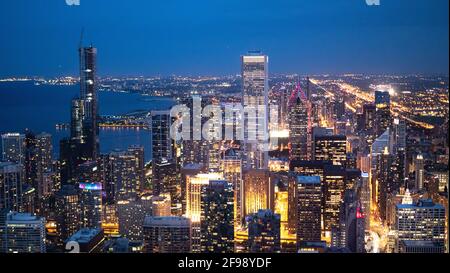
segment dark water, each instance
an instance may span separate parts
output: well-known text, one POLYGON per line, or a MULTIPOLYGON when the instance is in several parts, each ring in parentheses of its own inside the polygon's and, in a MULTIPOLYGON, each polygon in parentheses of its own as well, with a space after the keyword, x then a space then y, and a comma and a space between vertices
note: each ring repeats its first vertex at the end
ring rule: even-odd
MULTIPOLYGON (((69 134, 69 130, 56 130, 55 125, 58 123, 69 123, 70 119, 70 101, 79 94, 79 86, 48 86, 46 85, 36 86, 31 82, 0 82, 0 133, 11 132, 23 132, 25 129, 29 129, 36 133, 45 132, 52 134, 53 138, 54 152, 54 157, 57 158, 59 151, 59 140, 69 134)), ((129 93, 99 92, 99 111, 101 115, 112 115, 123 114, 138 110, 156 110, 169 109, 173 103, 171 99, 167 98, 154 98, 144 97, 138 94, 129 93)), ((149 130, 121 129, 102 129, 100 132, 100 148, 102 153, 107 153, 114 149, 125 149, 131 145, 139 145, 144 146, 147 160, 151 159, 150 134, 149 130)))

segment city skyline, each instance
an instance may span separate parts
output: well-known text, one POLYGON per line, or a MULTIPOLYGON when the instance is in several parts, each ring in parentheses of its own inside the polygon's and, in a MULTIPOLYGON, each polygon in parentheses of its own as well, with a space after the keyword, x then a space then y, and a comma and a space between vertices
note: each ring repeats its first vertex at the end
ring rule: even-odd
POLYGON ((76 62, 66 56, 76 50, 80 39, 80 34, 83 28, 85 45, 91 43, 103 51, 99 62, 99 75, 192 75, 231 75, 238 74, 239 59, 233 56, 243 55, 250 50, 260 50, 271 57, 271 72, 278 74, 335 74, 356 73, 379 74, 448 74, 448 1, 433 1, 432 5, 425 1, 387 1, 379 6, 369 6, 362 0, 325 2, 319 1, 285 1, 280 4, 267 1, 257 5, 252 0, 241 3, 233 1, 211 3, 203 1, 185 3, 177 1, 166 3, 142 1, 127 5, 119 0, 109 1, 107 5, 97 1, 81 1, 80 6, 69 6, 63 1, 56 1, 48 6, 22 0, 0 3, 2 34, 9 41, 0 45, 0 55, 2 62, 0 77, 19 76, 62 76, 77 75, 76 62), (43 59, 42 51, 47 51, 51 54, 43 59), (7 54, 12 51, 18 54, 7 54))
MULTIPOLYGON (((270 5, 253 6, 250 0, 232 17, 244 19, 260 35, 280 27, 272 41, 277 50, 246 50, 218 56, 210 35, 204 42, 209 49, 198 47, 201 56, 192 52, 189 44, 180 43, 177 53, 163 55, 165 63, 146 63, 148 55, 141 53, 146 40, 138 46, 131 42, 126 48, 130 58, 113 54, 122 46, 103 43, 115 35, 108 31, 94 35, 96 42, 89 43, 90 32, 81 31, 77 50, 66 51, 65 40, 54 50, 48 48, 45 54, 35 54, 26 68, 21 62, 23 48, 17 46, 12 54, 5 54, 8 43, 1 43, 0 54, 15 56, 18 62, 10 66, 11 56, 1 61, 12 74, 21 66, 37 73, 51 68, 57 55, 64 54, 59 63, 77 67, 76 76, 18 77, 0 77, 0 253, 169 253, 173 254, 328 253, 449 253, 449 84, 448 75, 434 76, 390 74, 389 70, 407 66, 413 69, 417 60, 430 57, 419 44, 406 48, 398 45, 401 36, 372 55, 360 45, 370 40, 359 35, 357 27, 345 44, 348 51, 341 51, 339 43, 330 42, 315 49, 295 49, 312 57, 320 51, 321 58, 305 64, 309 72, 302 75, 278 73, 276 69, 288 69, 291 63, 302 66, 290 50, 279 45, 293 42, 288 36, 291 16, 298 15, 301 6, 315 8, 314 4, 286 2, 269 14, 264 12, 270 5), (100 70, 108 64, 105 72, 143 68, 143 63, 176 72, 188 64, 193 74, 209 66, 209 72, 226 71, 231 63, 236 72, 233 76, 147 77, 101 76, 100 70), (313 67, 341 68, 357 66, 360 57, 366 65, 383 71, 380 76, 364 72, 333 75, 313 74, 313 67), (398 58, 384 64, 383 56, 394 53, 398 58), (352 62, 332 62, 353 54, 352 62), (177 66, 172 65, 179 52, 184 57, 177 66), (272 24, 260 22, 255 14, 266 17, 272 24), (279 58, 281 53, 293 57, 288 61, 279 58), (209 63, 198 62, 195 58, 207 58, 209 63), (417 57, 403 58, 414 51, 417 57), (43 55, 49 62, 39 62, 43 55)), ((368 29, 383 31, 393 23, 403 25, 408 35, 418 34, 412 29, 421 25, 424 29, 441 28, 442 14, 435 9, 443 4, 432 5, 414 0, 371 6, 367 0, 332 3, 321 11, 326 13, 336 7, 350 9, 340 17, 365 9, 381 12, 396 11, 407 2, 413 6, 404 7, 411 17, 419 6, 437 14, 433 19, 419 16, 415 22, 387 13, 389 20, 380 27, 366 14, 358 20, 368 29)), ((77 18, 77 8, 93 29, 111 22, 100 20, 112 16, 119 6, 115 0, 96 18, 90 18, 100 3, 82 1, 74 6, 65 1, 49 8, 47 12, 68 8, 75 12, 61 21, 77 18)), ((128 28, 146 18, 113 19, 122 24, 116 31, 137 35, 128 28)), ((50 16, 35 26, 56 34, 65 27, 55 25, 50 16)), ((163 12, 155 19, 168 34, 177 29, 182 18, 173 19, 168 26, 159 22, 166 19, 163 12)), ((349 28, 355 19, 341 18, 328 30, 349 28)), ((55 41, 41 39, 42 43, 32 43, 25 49, 29 54, 55 41)), ((213 5, 184 4, 193 9, 229 6, 217 1, 213 5)), ((431 58, 420 64, 440 69, 441 62, 431 58)), ((189 28, 205 18, 215 18, 212 12, 183 26, 189 28)), ((235 46, 248 47, 237 30, 235 46)), ((26 21, 13 26, 33 31, 26 21)), ((175 0, 169 4, 159 3, 161 9, 180 3, 175 0)), ((255 38, 252 42, 265 48, 265 41, 255 38)), ((205 30, 219 31, 214 21, 205 30)), ((135 5, 123 11, 131 16, 135 5)), ((265 269, 271 264, 270 256, 265 262, 265 269)), ((440 59, 447 53, 434 52, 440 59)), ((188 261, 178 260, 178 268, 188 261)), ((70 27, 79 27, 77 19, 70 27)), ((208 270, 214 263, 206 261, 208 270)), ((232 16, 224 9, 221 14, 232 16)), ((181 41, 190 34, 183 33, 181 41)), ((157 46, 146 49, 158 51, 157 46)))

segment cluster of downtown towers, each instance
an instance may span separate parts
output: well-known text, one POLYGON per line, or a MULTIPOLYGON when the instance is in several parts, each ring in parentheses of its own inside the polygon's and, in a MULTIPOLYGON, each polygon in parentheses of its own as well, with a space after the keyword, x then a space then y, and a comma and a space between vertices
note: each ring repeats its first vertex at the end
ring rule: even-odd
MULTIPOLYGON (((300 83, 285 90, 278 97, 280 129, 269 131, 268 113, 255 129, 259 135, 278 134, 287 141, 287 155, 278 147, 267 150, 259 140, 251 141, 198 140, 173 141, 170 131, 175 118, 168 111, 151 111, 152 159, 151 169, 144 162, 144 147, 134 146, 125 151, 100 154, 96 68, 97 48, 88 47, 79 49, 80 65, 80 97, 72 100, 70 137, 61 141, 59 161, 52 161, 51 135, 45 134, 36 135, 11 133, 2 135, 2 161, 0 165, 0 252, 65 252, 69 245, 82 252, 141 252, 156 253, 194 252, 211 253, 242 252, 366 252, 366 236, 371 228, 370 219, 375 218, 395 231, 391 252, 445 252, 445 211, 443 206, 424 196, 432 196, 434 189, 430 183, 425 183, 423 157, 414 158, 415 178, 413 182, 406 180, 406 122, 391 117, 389 92, 376 92, 375 104, 365 105, 356 125, 360 143, 356 146, 346 135, 346 123, 341 120, 345 113, 345 102, 339 99, 321 108, 313 101, 309 78, 303 93, 300 83), (323 117, 332 121, 334 127, 320 126, 323 117)), ((268 57, 258 52, 252 52, 242 57, 242 97, 235 99, 245 107, 268 106, 269 99, 268 57)), ((184 98, 180 102, 192 109, 197 100, 203 105, 224 105, 213 96, 184 98)), ((244 119, 244 125, 250 117, 235 117, 244 119)), ((202 121, 210 117, 201 116, 202 121)))

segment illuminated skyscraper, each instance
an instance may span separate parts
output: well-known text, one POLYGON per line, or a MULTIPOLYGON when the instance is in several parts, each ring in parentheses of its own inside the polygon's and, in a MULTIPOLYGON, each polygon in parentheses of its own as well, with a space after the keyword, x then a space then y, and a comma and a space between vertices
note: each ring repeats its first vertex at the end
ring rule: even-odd
POLYGON ((345 248, 354 253, 364 253, 365 251, 364 247, 365 227, 365 216, 362 210, 355 191, 351 190, 346 190, 344 196, 343 202, 341 204, 338 226, 332 227, 332 246, 336 247, 345 248))
POLYGON ((267 170, 248 170, 244 172, 243 187, 243 197, 244 195, 243 205, 244 217, 249 214, 256 213, 260 210, 273 209, 274 203, 273 196, 274 198, 274 185, 269 173, 267 170))
POLYGON ((371 104, 366 104, 364 105, 363 106, 363 111, 364 129, 367 131, 373 131, 375 127, 375 121, 376 109, 375 105, 371 104))
POLYGON ((152 209, 152 216, 159 216, 163 217, 168 216, 172 216, 171 209, 171 200, 170 195, 171 194, 167 193, 160 196, 153 196, 151 197, 152 209))
POLYGON ((242 160, 235 150, 231 149, 225 151, 222 161, 222 167, 224 175, 224 179, 229 182, 233 185, 234 199, 234 207, 235 225, 238 226, 242 223, 243 217, 243 208, 242 203, 243 199, 243 188, 242 190, 243 183, 242 164, 242 160))
POLYGON ((45 223, 45 218, 43 218, 26 213, 11 212, 7 214, 6 219, 5 226, 6 252, 11 253, 46 253, 46 248, 45 240, 46 236, 45 223))
POLYGON ((83 227, 92 228, 101 228, 102 218, 102 184, 93 182, 79 182, 80 207, 81 219, 83 227))
POLYGON ((50 134, 46 133, 42 133, 36 136, 36 149, 38 164, 37 163, 38 173, 38 178, 40 182, 42 179, 42 175, 47 172, 51 172, 52 170, 52 154, 53 152, 52 137, 50 134))
POLYGON ((172 211, 174 215, 181 215, 182 198, 181 193, 182 189, 181 186, 181 176, 174 161, 166 161, 163 159, 162 161, 153 163, 153 175, 152 179, 153 183, 153 194, 156 195, 166 194, 170 194, 171 203, 172 211))
POLYGON ((0 209, 6 209, 14 211, 21 211, 22 207, 22 193, 24 182, 23 165, 10 162, 0 162, 0 209))
POLYGON ((375 127, 376 129, 376 135, 377 137, 384 133, 388 128, 392 126, 391 107, 391 100, 389 92, 385 91, 376 91, 375 94, 376 119, 375 127))
POLYGON ((144 248, 146 253, 187 253, 191 252, 191 227, 189 218, 175 216, 169 217, 157 217, 147 216, 144 221, 143 227, 144 235, 144 248))
POLYGON ((125 198, 125 199, 129 196, 133 196, 139 192, 143 186, 142 175, 141 165, 142 157, 136 156, 135 152, 121 151, 115 151, 110 153, 109 157, 110 171, 111 178, 109 182, 114 184, 112 186, 113 190, 112 194, 116 200, 125 198))
POLYGON ((346 136, 336 135, 331 136, 316 136, 314 140, 314 154, 315 160, 320 161, 332 161, 334 165, 341 165, 345 166, 347 157, 347 141, 346 136))
POLYGON ((414 161, 415 171, 415 186, 416 190, 422 190, 424 186, 424 159, 422 154, 419 154, 414 161))
POLYGON ((398 233, 397 250, 402 240, 416 240, 433 242, 443 246, 445 245, 445 224, 446 218, 445 213, 445 209, 442 205, 433 203, 432 200, 425 200, 423 199, 414 204, 411 201, 396 205, 396 228, 398 233))
POLYGON ((96 61, 97 49, 92 47, 79 47, 80 73, 80 97, 72 100, 71 105, 71 127, 70 138, 65 138, 60 141, 61 184, 74 184, 78 182, 76 175, 76 170, 77 166, 87 161, 95 161, 99 154, 99 143, 98 112, 98 108, 96 68, 96 61))
POLYGON ((80 98, 84 104, 83 129, 86 142, 86 147, 88 156, 91 160, 95 160, 97 158, 99 151, 98 126, 97 122, 98 114, 97 80, 96 76, 97 70, 96 60, 97 56, 97 49, 91 46, 89 47, 79 48, 80 68, 80 98))
POLYGON ((9 211, 8 209, 2 209, 4 208, 0 209, 0 253, 5 253, 6 251, 6 218, 9 211))
POLYGON ((297 236, 297 244, 299 247, 302 242, 317 242, 321 240, 321 215, 322 193, 322 188, 321 181, 319 176, 299 176, 295 177, 297 185, 297 193, 296 197, 297 201, 297 224, 296 228, 297 236))
POLYGON ((131 241, 141 241, 143 238, 143 224, 144 220, 147 215, 151 215, 152 209, 152 205, 151 200, 148 200, 129 195, 127 198, 123 198, 117 201, 117 213, 119 225, 119 234, 127 238, 131 241))
POLYGON ((151 111, 152 147, 152 155, 153 161, 169 160, 173 158, 173 143, 172 139, 170 135, 170 128, 172 124, 172 119, 169 111, 151 111))
POLYGON ((144 147, 135 145, 128 147, 127 152, 128 154, 133 155, 137 161, 137 170, 139 177, 138 187, 139 187, 138 191, 142 191, 145 183, 145 154, 144 147))
POLYGON ((382 154, 377 155, 377 159, 376 170, 374 174, 377 184, 376 183, 378 205, 379 209, 379 213, 382 220, 385 221, 386 219, 387 200, 390 193, 397 192, 401 186, 398 180, 397 174, 397 167, 394 156, 389 153, 387 148, 382 154))
POLYGON ((208 185, 202 188, 201 197, 201 252, 218 253, 232 253, 234 250, 234 207, 233 186, 223 179, 218 181, 210 181, 208 185))
POLYGON ((16 163, 20 164, 24 164, 25 156, 25 135, 17 133, 7 133, 1 135, 2 143, 2 160, 16 163))
POLYGON ((257 213, 251 214, 246 217, 246 220, 248 228, 248 248, 249 252, 254 253, 276 253, 280 251, 280 242, 281 238, 280 227, 280 214, 275 214, 270 210, 259 210, 257 213))
POLYGON ((370 187, 370 183, 369 174, 367 173, 362 173, 361 176, 359 191, 359 198, 361 202, 361 209, 365 214, 365 226, 366 230, 369 230, 370 226, 370 215, 371 209, 370 205, 371 201, 370 187))
POLYGON ((242 81, 243 81, 242 100, 243 107, 251 112, 244 113, 244 143, 243 147, 245 158, 245 163, 248 168, 259 169, 266 169, 268 165, 268 153, 265 145, 268 141, 268 91, 269 87, 268 80, 268 56, 263 55, 259 52, 249 52, 249 54, 241 57, 242 81))
POLYGON ((308 160, 308 111, 306 101, 302 101, 298 95, 296 98, 291 98, 290 104, 289 115, 289 133, 290 155, 290 160, 308 160))
POLYGON ((339 221, 339 217, 340 207, 343 200, 344 192, 346 188, 346 173, 345 168, 341 166, 331 165, 326 165, 324 169, 323 190, 323 221, 324 225, 323 228, 326 232, 330 232, 333 227, 337 226, 339 221))
POLYGON ((82 225, 80 209, 79 196, 77 188, 73 185, 63 185, 61 189, 55 194, 56 220, 59 244, 63 242, 78 230, 82 225))
POLYGON ((194 176, 186 176, 186 217, 190 218, 192 229, 191 237, 192 239, 192 252, 200 252, 201 231, 201 216, 202 212, 201 201, 202 203, 201 197, 203 188, 209 185, 210 181, 217 180, 222 180, 224 176, 220 173, 210 173, 206 174, 198 174, 194 176))

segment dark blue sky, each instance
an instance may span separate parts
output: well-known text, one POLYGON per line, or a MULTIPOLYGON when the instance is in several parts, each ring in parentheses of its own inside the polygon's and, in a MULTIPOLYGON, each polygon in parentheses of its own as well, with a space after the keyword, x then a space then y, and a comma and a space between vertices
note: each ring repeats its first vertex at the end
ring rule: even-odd
POLYGON ((77 51, 81 28, 85 27, 85 43, 92 43, 99 48, 99 74, 104 75, 218 75, 239 73, 239 56, 249 50, 259 49, 270 56, 270 72, 275 73, 401 73, 448 73, 449 57, 448 0, 381 0, 381 6, 367 6, 364 0, 81 0, 81 6, 67 6, 64 0, 0 0, 0 76, 23 75, 76 75, 78 66, 77 51))

